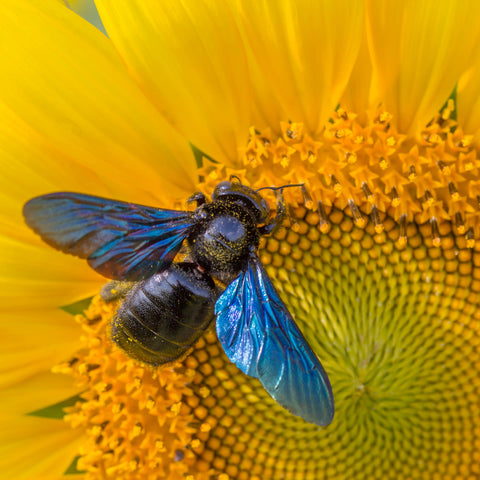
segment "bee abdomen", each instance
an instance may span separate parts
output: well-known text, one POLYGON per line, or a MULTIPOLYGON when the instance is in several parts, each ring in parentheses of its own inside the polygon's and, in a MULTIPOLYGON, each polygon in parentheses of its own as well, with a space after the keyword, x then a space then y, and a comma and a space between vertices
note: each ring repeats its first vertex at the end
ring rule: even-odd
POLYGON ((128 355, 146 363, 157 365, 175 360, 183 355, 207 329, 214 317, 214 306, 217 296, 216 286, 210 276, 200 271, 195 264, 185 262, 172 264, 167 270, 151 277, 135 286, 119 309, 112 325, 112 338, 128 355))

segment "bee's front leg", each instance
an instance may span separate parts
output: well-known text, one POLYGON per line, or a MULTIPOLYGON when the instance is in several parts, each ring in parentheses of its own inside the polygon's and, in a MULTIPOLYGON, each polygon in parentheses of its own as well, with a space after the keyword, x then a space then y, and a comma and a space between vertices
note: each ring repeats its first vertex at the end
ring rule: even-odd
POLYGON ((276 191, 276 203, 277 201, 276 209, 276 213, 274 217, 267 223, 259 228, 260 234, 262 235, 266 235, 270 234, 283 223, 286 215, 286 204, 285 199, 283 195, 283 189, 281 188, 276 191))
POLYGON ((206 203, 206 197, 204 193, 199 191, 200 192, 195 192, 195 193, 191 195, 187 201, 188 204, 195 202, 196 202, 197 207, 202 205, 206 203))

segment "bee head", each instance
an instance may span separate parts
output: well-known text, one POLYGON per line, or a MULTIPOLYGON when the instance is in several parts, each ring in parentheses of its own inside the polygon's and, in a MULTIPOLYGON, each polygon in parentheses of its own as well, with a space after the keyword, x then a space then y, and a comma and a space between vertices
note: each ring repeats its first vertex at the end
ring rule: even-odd
POLYGON ((240 205, 247 209, 253 216, 258 224, 265 222, 270 211, 270 208, 266 200, 256 191, 240 182, 237 177, 232 176, 230 181, 223 181, 216 186, 212 195, 212 201, 231 202, 235 204, 240 205), (237 179, 239 181, 231 181, 233 179, 237 179))

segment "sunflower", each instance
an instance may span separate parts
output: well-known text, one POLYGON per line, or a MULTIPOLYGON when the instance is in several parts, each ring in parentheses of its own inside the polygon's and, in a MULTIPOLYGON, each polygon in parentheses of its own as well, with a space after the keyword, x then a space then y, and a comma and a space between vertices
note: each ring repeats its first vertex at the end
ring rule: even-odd
POLYGON ((2 326, 0 471, 8 479, 106 478, 125 479, 473 479, 480 477, 480 163, 478 158, 480 121, 479 10, 478 2, 288 1, 96 0, 108 38, 57 1, 3 0, 0 4, 1 206, 2 326), (259 255, 277 289, 330 377, 336 404, 334 421, 320 428, 290 414, 268 396, 258 381, 247 377, 228 361, 213 331, 207 333, 184 360, 154 370, 130 359, 108 339, 108 326, 117 306, 97 295, 105 281, 80 260, 50 249, 23 224, 21 206, 31 197, 53 191, 70 190, 166 208, 186 209, 184 201, 197 189, 209 194, 217 183, 232 175, 254 188, 304 182, 306 189, 287 189, 288 221, 260 245, 259 255))

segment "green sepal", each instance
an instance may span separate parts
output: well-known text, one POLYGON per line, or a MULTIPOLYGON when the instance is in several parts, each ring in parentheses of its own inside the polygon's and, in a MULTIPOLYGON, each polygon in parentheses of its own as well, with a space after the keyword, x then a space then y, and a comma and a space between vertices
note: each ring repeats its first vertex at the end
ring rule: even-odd
POLYGON ((73 303, 65 306, 61 306, 60 309, 71 315, 83 314, 83 313, 89 306, 93 297, 89 297, 84 299, 83 299, 73 303))
POLYGON ((84 401, 79 395, 75 395, 62 401, 35 411, 27 413, 27 415, 39 417, 43 418, 56 419, 63 419, 65 415, 64 408, 73 406, 79 401, 84 401))
POLYGON ((71 475, 82 474, 86 473, 86 471, 80 470, 78 468, 78 461, 80 458, 80 456, 76 456, 65 471, 63 475, 71 475))

